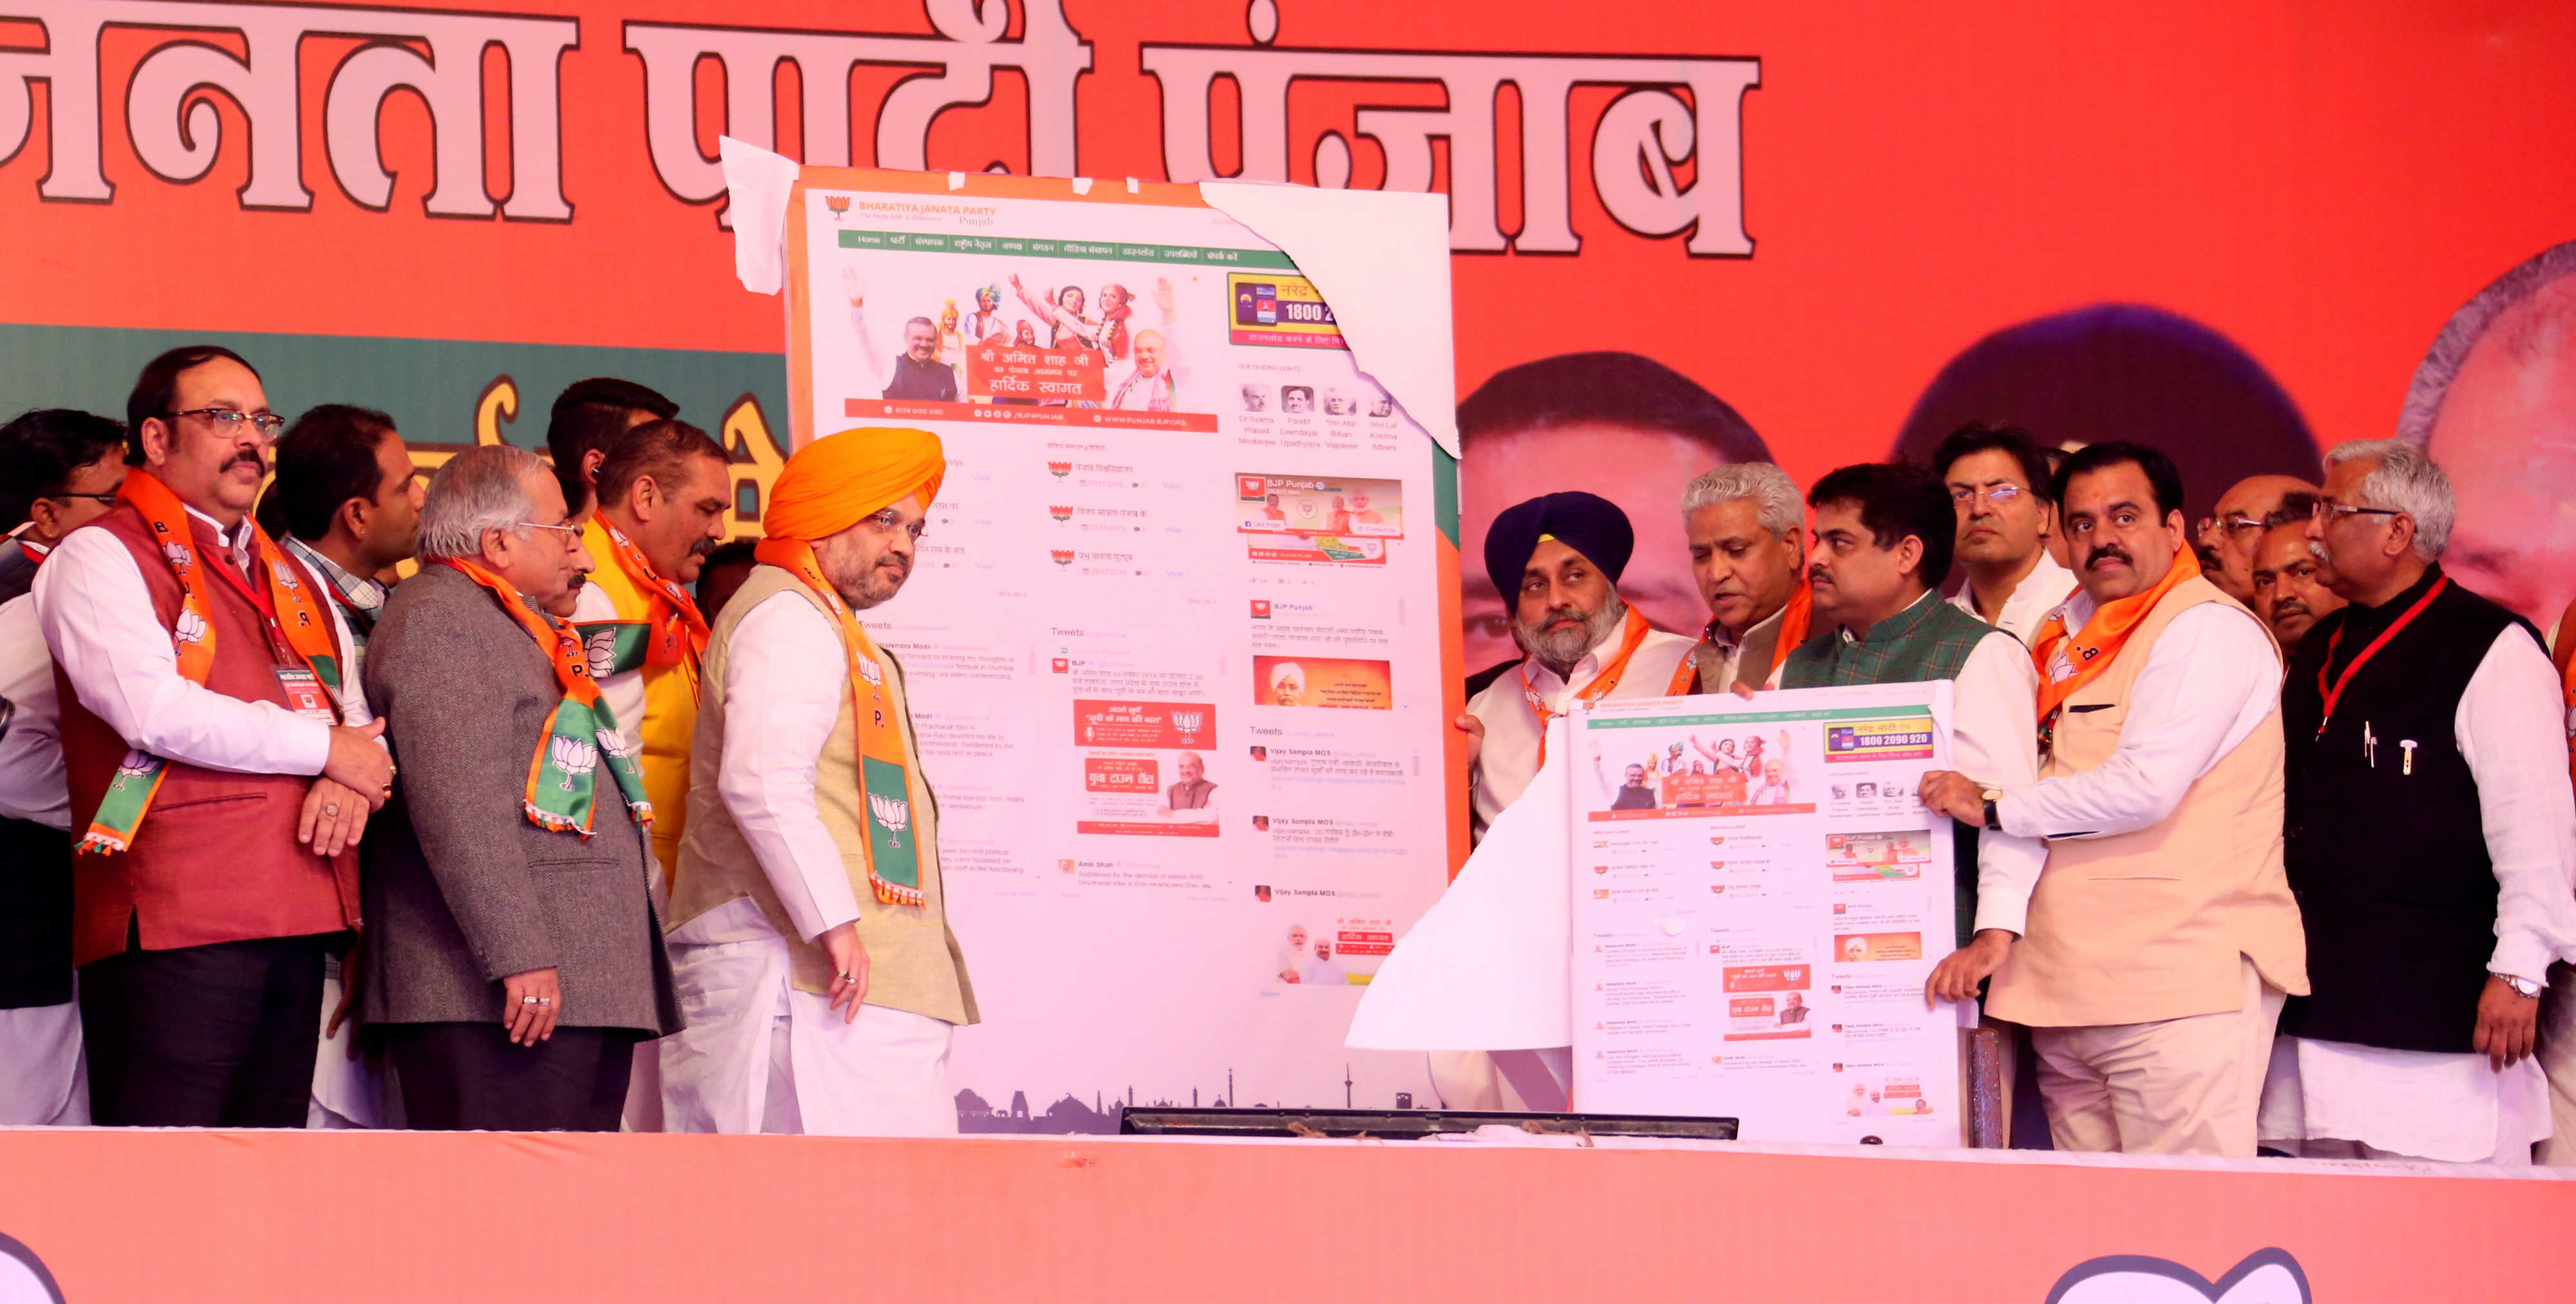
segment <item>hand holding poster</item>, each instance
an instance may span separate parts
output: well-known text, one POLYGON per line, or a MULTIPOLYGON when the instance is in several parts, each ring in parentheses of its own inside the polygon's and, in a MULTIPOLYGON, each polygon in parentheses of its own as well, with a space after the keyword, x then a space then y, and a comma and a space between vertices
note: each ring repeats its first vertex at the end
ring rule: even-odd
POLYGON ((1932 964, 1950 948, 1953 861, 1949 826, 1912 796, 1920 774, 1947 764, 1952 685, 1935 683, 1767 692, 1749 701, 1725 695, 1590 703, 1573 718, 1571 831, 1575 1106, 1582 1111, 1738 1117, 1744 1139, 1954 1146, 1961 1140, 1956 1007, 1927 1010, 1922 990, 1932 964))

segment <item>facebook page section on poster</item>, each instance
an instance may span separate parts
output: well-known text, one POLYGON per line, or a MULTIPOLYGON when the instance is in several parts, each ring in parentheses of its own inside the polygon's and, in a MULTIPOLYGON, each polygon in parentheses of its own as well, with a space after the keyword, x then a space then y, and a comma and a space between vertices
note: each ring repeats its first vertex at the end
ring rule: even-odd
POLYGON ((1571 729, 1575 1108, 1584 1111, 1737 1118, 1744 1139, 1956 1146, 1960 1139, 1955 1008, 1925 1009, 1923 983, 1952 940, 1950 828, 1909 795, 1923 772, 1947 765, 1951 685, 1938 683, 1764 692, 1751 701, 1725 696, 1598 701, 1576 711, 1571 729))
POLYGON ((798 218, 807 255, 808 431, 913 425, 939 433, 951 462, 912 583, 862 620, 908 667, 926 773, 939 794, 952 916, 988 1022, 959 1036, 954 1076, 982 1096, 1325 1106, 1431 1104, 1420 1056, 1345 1051, 1341 1038, 1358 997, 1388 950, 1445 886, 1448 864, 1435 445, 1353 361, 1329 307, 1280 251, 1214 210, 1139 204, 829 193, 812 189, 798 218))

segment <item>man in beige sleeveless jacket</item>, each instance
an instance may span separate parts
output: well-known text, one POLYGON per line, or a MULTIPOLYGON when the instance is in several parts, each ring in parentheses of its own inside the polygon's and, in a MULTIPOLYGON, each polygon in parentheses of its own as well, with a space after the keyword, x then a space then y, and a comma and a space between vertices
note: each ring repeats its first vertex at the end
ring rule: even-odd
POLYGON ((2033 644, 2043 682, 2038 703, 2045 757, 2036 783, 1981 788, 1971 776, 1926 776, 1924 799, 1957 819, 2050 842, 2048 859, 2028 902, 2026 930, 1993 968, 1986 1012, 2032 1028, 2043 1100, 2057 1149, 2252 1156, 2262 1083, 2284 994, 2307 994, 2303 929, 2283 869, 2282 668, 2274 642, 2254 616, 2200 575, 2185 536, 2180 475, 2165 454, 2140 445, 2105 442, 2071 456, 2054 481, 2081 590, 2041 625, 2033 644))
POLYGON ((891 599, 912 571, 917 540, 946 468, 937 437, 917 430, 866 429, 829 436, 797 452, 775 483, 754 570, 711 629, 692 755, 689 820, 675 868, 669 917, 674 976, 690 1026, 663 1047, 663 1099, 668 1130, 852 1135, 943 1135, 958 1127, 945 1067, 954 1027, 979 1017, 958 946, 945 921, 934 796, 921 769, 900 667, 873 643, 853 615, 891 599))

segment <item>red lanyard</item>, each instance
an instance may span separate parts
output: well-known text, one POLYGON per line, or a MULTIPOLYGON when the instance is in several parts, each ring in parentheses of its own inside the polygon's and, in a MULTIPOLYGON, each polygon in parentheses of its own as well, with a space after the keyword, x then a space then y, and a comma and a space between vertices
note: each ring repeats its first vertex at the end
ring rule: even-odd
POLYGON ((2328 643, 2327 652, 2318 672, 2318 685, 2323 699, 2323 709, 2316 735, 2321 738, 2335 710, 2341 694, 2359 670, 2399 632, 2419 616, 2448 585, 2448 577, 2443 576, 2419 599, 2385 630, 2363 649, 2329 687, 2327 674, 2344 628, 2340 624, 2328 643))
MULTIPOLYGON (((227 549, 215 556, 205 568, 229 582, 230 586, 250 602, 262 617, 272 646, 273 658, 278 664, 295 665, 304 664, 304 660, 286 640, 266 583, 254 583, 245 578, 232 562, 231 552, 227 549)), ((264 569, 270 564, 254 544, 249 554, 253 567, 264 569)))

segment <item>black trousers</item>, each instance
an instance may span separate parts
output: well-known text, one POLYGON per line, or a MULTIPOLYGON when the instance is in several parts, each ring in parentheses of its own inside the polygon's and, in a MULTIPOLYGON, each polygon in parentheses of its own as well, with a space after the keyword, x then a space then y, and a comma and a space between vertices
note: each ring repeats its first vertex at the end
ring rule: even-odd
POLYGON ((496 1021, 380 1025, 378 1029, 394 1065, 409 1128, 421 1130, 562 1131, 614 1131, 619 1128, 639 1032, 623 1029, 558 1027, 550 1038, 533 1046, 511 1045, 505 1027, 496 1021))
POLYGON ((94 1119, 100 1125, 302 1128, 306 1121, 321 1025, 324 957, 346 934, 251 940, 145 952, 130 924, 127 951, 83 966, 78 986, 94 1119))

